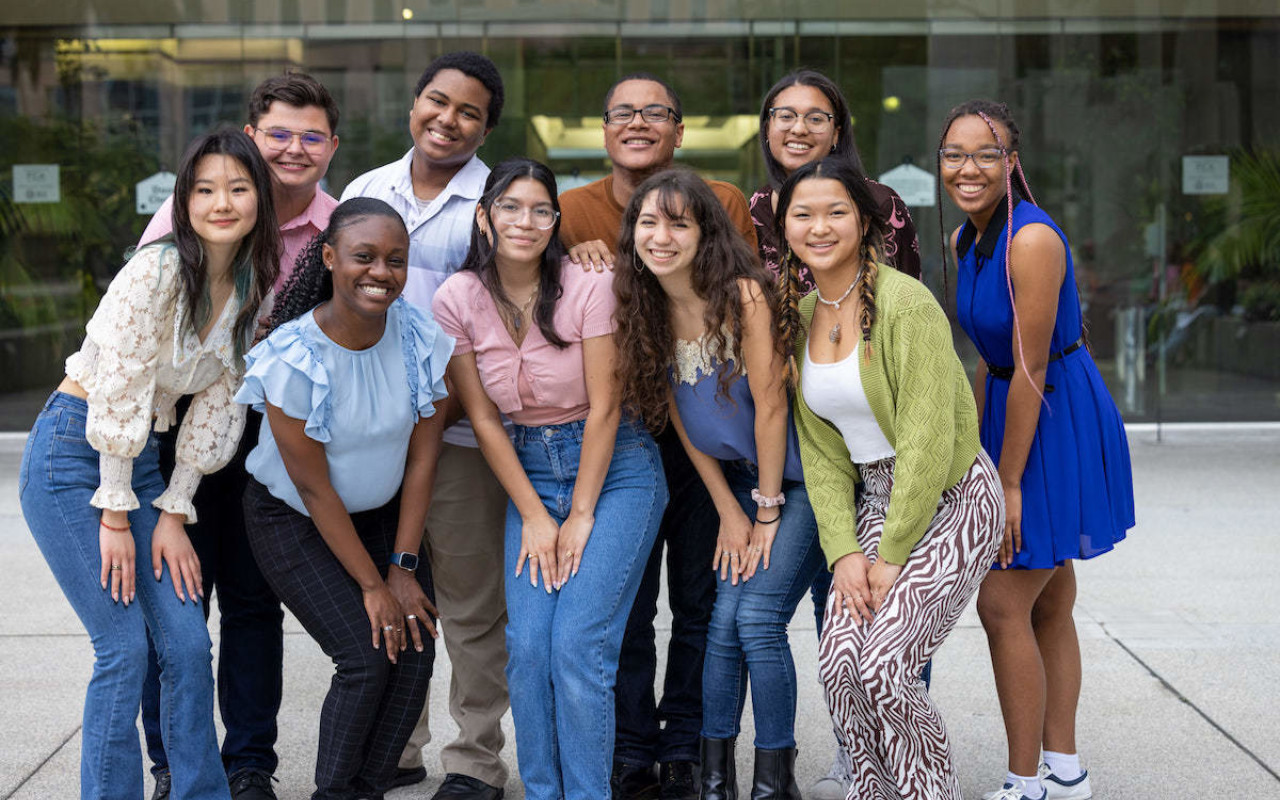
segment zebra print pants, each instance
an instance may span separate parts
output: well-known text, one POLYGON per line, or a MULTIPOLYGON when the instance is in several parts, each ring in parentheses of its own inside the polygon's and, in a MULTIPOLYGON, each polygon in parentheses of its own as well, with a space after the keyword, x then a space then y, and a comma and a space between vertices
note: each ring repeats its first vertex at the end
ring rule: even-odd
MULTIPOLYGON (((820 668, 828 703, 842 746, 848 750, 855 773, 849 800, 961 800, 961 790, 953 769, 945 726, 920 677, 921 670, 953 628, 966 605, 978 589, 996 555, 1004 524, 1003 496, 996 469, 983 451, 963 479, 941 496, 938 509, 923 538, 917 543, 873 621, 862 625, 833 606, 834 592, 828 598, 820 650, 820 668)), ((861 466, 864 489, 857 516, 858 539, 864 553, 874 563, 892 489, 894 458, 861 466)))

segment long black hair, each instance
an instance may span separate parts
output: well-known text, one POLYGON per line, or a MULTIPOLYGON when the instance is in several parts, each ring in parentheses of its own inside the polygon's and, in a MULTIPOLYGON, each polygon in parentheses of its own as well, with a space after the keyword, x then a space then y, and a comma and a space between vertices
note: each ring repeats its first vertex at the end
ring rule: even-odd
MULTIPOLYGON (((861 262, 857 289, 860 305, 858 325, 864 342, 863 356, 869 360, 871 331, 876 316, 875 289, 880 260, 883 256, 888 225, 880 214, 879 204, 871 193, 865 175, 845 158, 829 156, 818 161, 811 162, 795 170, 780 189, 776 215, 777 238, 785 244, 781 262, 783 295, 779 320, 780 335, 789 353, 794 353, 794 343, 802 328, 798 302, 804 293, 799 276, 800 259, 796 257, 786 237, 786 218, 796 187, 806 179, 834 179, 844 187, 864 227, 860 251, 857 257, 861 262)), ((795 365, 790 364, 790 377, 795 378, 795 365)))
POLYGON ((203 328, 212 313, 208 287, 208 274, 202 242, 190 222, 189 203, 194 187, 198 163, 207 156, 224 155, 233 158, 244 167, 254 186, 257 198, 257 220, 251 232, 244 237, 233 260, 234 289, 241 306, 234 325, 233 334, 237 356, 244 353, 252 339, 260 306, 277 278, 282 247, 274 208, 270 173, 255 144, 243 131, 229 125, 222 125, 211 132, 198 137, 188 147, 181 160, 176 179, 173 207, 173 238, 179 257, 182 290, 187 300, 190 318, 182 322, 195 330, 203 328))
POLYGON ((776 190, 785 182, 788 177, 785 170, 769 150, 768 133, 772 120, 769 112, 777 97, 783 90, 795 86, 808 86, 816 89, 824 95, 832 106, 836 136, 836 142, 829 155, 845 158, 859 171, 864 170, 854 136, 851 114, 847 102, 838 86, 825 75, 812 69, 802 68, 783 76, 765 95, 760 112, 759 139, 771 186, 776 190))
POLYGON ((323 249, 326 244, 331 246, 341 230, 373 215, 394 219, 408 233, 402 218, 388 203, 375 198, 354 197, 340 204, 332 213, 327 227, 313 239, 299 256, 292 272, 279 292, 269 322, 269 328, 273 330, 283 324, 302 315, 333 296, 332 274, 323 262, 323 249))
MULTIPOLYGON (((492 216, 493 203, 518 179, 531 178, 545 187, 556 215, 549 242, 541 257, 539 287, 533 318, 547 342, 562 350, 569 345, 556 332, 554 326, 555 307, 563 293, 560 277, 561 262, 567 253, 559 237, 560 209, 555 178, 551 170, 540 162, 525 157, 513 157, 504 160, 494 167, 488 177, 479 204, 489 222, 489 228, 496 237, 492 216)), ((497 247, 482 230, 478 218, 473 224, 468 255, 459 269, 475 272, 501 311, 514 318, 520 312, 503 290, 496 263, 497 247)))

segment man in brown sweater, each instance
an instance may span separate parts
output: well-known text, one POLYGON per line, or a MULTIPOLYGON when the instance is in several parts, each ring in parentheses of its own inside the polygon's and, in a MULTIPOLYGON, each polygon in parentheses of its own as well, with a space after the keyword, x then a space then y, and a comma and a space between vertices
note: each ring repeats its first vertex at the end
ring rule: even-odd
MULTIPOLYGON (((614 800, 698 800, 697 768, 702 714, 702 673, 707 631, 715 596, 715 573, 710 569, 719 526, 714 504, 671 429, 658 436, 671 498, 626 627, 616 683, 616 728, 612 789, 614 800), (667 552, 668 591, 673 617, 661 705, 655 704, 656 648, 654 627, 664 544, 667 552)), ((624 211, 637 186, 650 176, 671 167, 683 135, 681 102, 672 88, 654 75, 637 73, 621 78, 604 97, 604 141, 612 166, 612 175, 560 195, 562 216, 560 234, 574 261, 597 271, 612 267, 624 211)), ((719 181, 707 181, 754 252, 757 238, 744 195, 733 185, 719 181)))

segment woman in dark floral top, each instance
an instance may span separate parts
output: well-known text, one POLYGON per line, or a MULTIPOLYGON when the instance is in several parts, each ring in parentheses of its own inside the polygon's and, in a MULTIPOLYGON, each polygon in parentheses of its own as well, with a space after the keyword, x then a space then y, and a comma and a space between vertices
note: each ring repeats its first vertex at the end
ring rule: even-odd
MULTIPOLYGON (((760 115, 759 139, 770 181, 750 196, 750 214, 756 229, 760 259, 779 280, 791 280, 791 290, 802 296, 814 290, 815 284, 807 266, 801 263, 785 277, 778 266, 784 259, 775 219, 778 190, 793 172, 808 163, 833 155, 844 158, 863 171, 853 134, 851 116, 845 99, 835 83, 817 71, 802 69, 782 77, 765 96, 760 115)), ((921 270, 916 230, 905 203, 893 189, 866 178, 866 184, 878 208, 878 217, 888 223, 881 260, 892 264, 898 270, 918 280, 921 270)), ((843 799, 848 796, 853 777, 846 751, 837 745, 836 757, 828 774, 811 786, 804 796, 812 800, 843 799)), ((823 614, 832 578, 830 571, 821 570, 811 589, 818 632, 822 632, 823 614)), ((929 674, 929 665, 925 666, 925 680, 929 674)))
MULTIPOLYGON (((775 276, 779 276, 780 246, 776 232, 774 211, 778 188, 796 168, 829 155, 842 156, 863 170, 853 135, 851 118, 845 98, 832 80, 815 71, 803 69, 784 76, 765 96, 760 115, 759 139, 770 181, 750 196, 750 213, 756 229, 761 260, 775 276)), ((867 183, 879 207, 880 215, 890 226, 884 258, 900 271, 916 278, 920 277, 920 256, 915 226, 904 202, 893 189, 869 179, 867 183)), ((810 291, 815 287, 807 269, 802 267, 800 277, 802 294, 810 291)))

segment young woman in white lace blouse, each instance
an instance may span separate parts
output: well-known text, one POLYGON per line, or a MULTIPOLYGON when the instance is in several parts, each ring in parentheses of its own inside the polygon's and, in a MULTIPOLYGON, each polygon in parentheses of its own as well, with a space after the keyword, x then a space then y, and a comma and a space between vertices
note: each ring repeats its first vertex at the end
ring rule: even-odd
POLYGON ((260 304, 274 280, 280 247, 267 170, 253 142, 239 130, 224 128, 196 139, 183 157, 176 182, 172 238, 138 250, 113 281, 87 326, 85 342, 66 362, 66 377, 47 402, 28 438, 18 483, 25 519, 57 581, 92 638, 96 660, 85 703, 81 768, 82 798, 140 798, 143 772, 136 722, 147 663, 147 630, 151 633, 162 669, 161 709, 175 800, 230 797, 213 725, 210 640, 199 603, 203 593, 199 562, 183 527, 196 519, 192 499, 201 476, 217 470, 233 456, 245 423, 245 409, 233 401, 260 304), (176 466, 167 489, 158 471, 156 431, 166 430, 174 421, 174 404, 183 395, 194 396, 178 436, 176 466))

